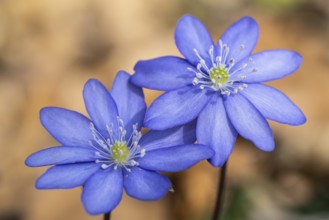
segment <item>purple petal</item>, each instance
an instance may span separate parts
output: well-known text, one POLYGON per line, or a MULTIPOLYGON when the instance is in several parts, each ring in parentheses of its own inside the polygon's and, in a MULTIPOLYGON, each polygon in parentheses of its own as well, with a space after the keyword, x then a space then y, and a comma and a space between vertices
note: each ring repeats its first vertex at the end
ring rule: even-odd
POLYGON ((84 185, 82 196, 82 201, 87 212, 92 215, 108 213, 112 210, 118 205, 121 200, 123 191, 123 177, 121 169, 115 170, 111 168, 107 168, 106 170, 101 169, 91 177, 88 180, 84 185))
POLYGON ((82 162, 91 162, 96 160, 95 156, 95 152, 93 149, 89 148, 81 147, 76 147, 61 146, 57 147, 53 147, 45 149, 42 150, 32 154, 26 160, 26 165, 31 167, 44 166, 56 164, 58 165, 62 164, 66 164, 82 162))
POLYGON ((144 100, 144 96, 142 88, 140 88, 129 83, 130 75, 123 71, 119 71, 115 79, 111 90, 111 94, 117 105, 119 115, 123 120, 125 124, 125 128, 127 131, 127 137, 129 137, 132 132, 132 128, 134 124, 138 123, 138 130, 141 129, 145 114, 146 109, 146 105, 144 100))
POLYGON ((306 123, 306 118, 302 112, 286 95, 272 87, 260 84, 249 84, 248 88, 242 91, 242 93, 262 114, 266 118, 282 123, 292 125, 300 125, 306 123))
POLYGON ((213 46, 213 42, 211 37, 208 31, 201 21, 195 17, 190 15, 184 15, 178 22, 176 27, 175 36, 176 45, 181 53, 189 62, 195 66, 200 62, 200 60, 193 50, 196 49, 201 57, 205 60, 208 65, 211 63, 209 53, 209 49, 213 46))
POLYGON ((161 131, 151 130, 144 135, 142 137, 138 144, 140 144, 142 148, 146 149, 147 151, 157 149, 169 147, 179 145, 189 144, 193 144, 196 140, 196 120, 184 125, 161 131))
POLYGON ((252 141, 259 149, 266 151, 272 151, 274 148, 274 143, 272 131, 268 124, 266 120, 256 108, 245 98, 241 94, 237 94, 232 96, 227 97, 224 101, 225 108, 230 120, 234 127, 242 137, 252 141))
MULTIPOLYGON (((237 62, 246 57, 250 55, 255 47, 258 40, 259 32, 258 24, 253 18, 249 17, 243 17, 230 26, 224 33, 220 39, 222 43, 227 45, 229 48, 229 52, 227 60, 226 64, 232 58, 237 62)), ((220 54, 221 48, 218 42, 216 48, 216 53, 218 57, 220 54)))
POLYGON ((83 185, 87 179, 99 169, 100 169, 99 165, 93 162, 94 163, 80 163, 76 164, 60 165, 54 166, 48 169, 43 175, 39 177, 36 183, 36 188, 41 189, 67 189, 77 187, 83 185))
POLYGON ((221 96, 213 96, 212 100, 206 106, 199 115, 197 125, 197 138, 199 144, 203 144, 210 147, 215 151, 215 155, 209 160, 212 165, 216 167, 219 167, 223 165, 231 154, 237 137, 237 133, 227 116, 226 111, 224 107, 223 101, 221 96))
POLYGON ((210 148, 203 145, 183 145, 165 148, 158 149, 158 150, 147 151, 144 157, 138 160, 140 167, 151 170, 154 170, 170 172, 176 172, 184 170, 192 166, 202 160, 210 158, 214 155, 214 151, 210 148))
POLYGON ((145 170, 138 167, 133 167, 130 172, 125 172, 124 179, 124 186, 126 191, 128 195, 137 199, 144 200, 157 200, 163 197, 168 191, 171 187, 170 180, 165 176, 152 171, 145 170))
MULTIPOLYGON (((85 105, 88 113, 91 117, 93 122, 98 130, 106 133, 107 129, 106 126, 112 124, 116 128, 117 124, 117 120, 118 112, 116 104, 107 89, 97 80, 92 79, 87 81, 84 88, 83 93, 85 105)), ((116 129, 112 130, 116 131, 116 129)))
POLYGON ((64 145, 71 146, 77 146, 90 147, 89 140, 93 140, 92 134, 90 130, 90 125, 91 121, 80 113, 62 108, 52 107, 45 107, 40 112, 40 120, 43 125, 52 136, 59 142, 64 145))
POLYGON ((206 89, 202 90, 198 88, 192 87, 183 87, 183 88, 171 91, 166 92, 155 100, 147 111, 144 123, 146 127, 157 130, 162 130, 185 124, 191 121, 197 117, 199 113, 204 107, 208 101, 210 97, 206 89))
POLYGON ((239 77, 246 77, 241 81, 248 83, 253 83, 264 82, 279 79, 291 74, 297 70, 301 64, 302 58, 299 54, 293 51, 287 50, 267 50, 252 55, 236 64, 232 69, 231 72, 233 72, 237 70, 244 65, 248 65, 240 71, 237 71, 236 76, 239 77))
POLYGON ((168 56, 145 61, 140 61, 134 66, 135 74, 132 76, 131 81, 132 83, 138 86, 156 90, 171 90, 183 87, 184 86, 192 84, 193 79, 196 75, 194 73, 188 70, 188 68, 193 68, 190 63, 183 59, 178 57, 168 56))

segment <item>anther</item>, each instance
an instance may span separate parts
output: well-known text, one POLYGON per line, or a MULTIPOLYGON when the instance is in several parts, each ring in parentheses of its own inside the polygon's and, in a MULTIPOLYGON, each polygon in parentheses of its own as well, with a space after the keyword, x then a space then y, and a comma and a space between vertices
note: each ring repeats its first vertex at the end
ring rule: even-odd
POLYGON ((197 57, 201 60, 202 60, 202 58, 199 54, 197 50, 197 49, 194 48, 193 50, 197 57))
POLYGON ((213 55, 213 51, 214 49, 213 45, 211 45, 209 50, 209 54, 212 56, 213 55))
POLYGON ((223 57, 219 56, 217 58, 216 56, 216 60, 219 66, 220 63, 221 65, 222 59, 222 58, 223 57))
POLYGON ((198 78, 194 78, 192 82, 193 85, 197 85, 199 82, 198 78))
POLYGON ((145 156, 146 152, 145 148, 144 150, 143 148, 140 153, 140 156, 141 158, 145 156))
MULTIPOLYGON (((102 169, 106 169, 112 165, 102 164, 101 167, 102 169)), ((114 167, 115 171, 117 168, 116 167, 118 166, 114 167)))
POLYGON ((119 125, 119 126, 123 127, 124 124, 122 119, 118 116, 117 117, 117 121, 119 125))

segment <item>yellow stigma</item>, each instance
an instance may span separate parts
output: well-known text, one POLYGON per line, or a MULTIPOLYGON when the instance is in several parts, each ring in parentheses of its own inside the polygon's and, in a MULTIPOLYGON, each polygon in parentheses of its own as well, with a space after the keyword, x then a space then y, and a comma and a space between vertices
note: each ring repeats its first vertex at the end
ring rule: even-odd
POLYGON ((215 83, 218 84, 223 85, 227 83, 229 78, 229 74, 225 67, 219 66, 215 68, 214 68, 211 70, 209 75, 211 80, 215 83))
POLYGON ((127 143, 118 141, 112 146, 111 150, 113 159, 115 159, 117 162, 122 163, 126 162, 128 158, 129 154, 129 149, 128 149, 126 144, 127 143))

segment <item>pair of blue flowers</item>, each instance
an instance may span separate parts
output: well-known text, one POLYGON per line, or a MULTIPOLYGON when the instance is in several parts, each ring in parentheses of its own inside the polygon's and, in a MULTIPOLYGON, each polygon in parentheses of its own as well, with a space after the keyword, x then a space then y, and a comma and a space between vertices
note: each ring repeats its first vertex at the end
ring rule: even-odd
POLYGON ((270 151, 274 149, 274 143, 272 131, 266 119, 292 125, 301 125, 307 120, 301 111, 289 98, 279 91, 261 83, 282 78, 294 72, 299 68, 302 58, 295 52, 287 50, 269 50, 252 54, 258 38, 258 25, 251 17, 244 17, 229 27, 218 42, 214 43, 208 31, 198 19, 185 14, 178 22, 175 34, 176 45, 185 58, 169 56, 138 62, 135 67, 135 73, 132 77, 127 73, 122 71, 117 74, 110 92, 98 80, 89 80, 85 85, 83 92, 84 101, 90 119, 77 112, 58 107, 47 107, 41 110, 40 119, 43 125, 54 138, 62 145, 45 149, 30 155, 25 162, 30 167, 53 165, 36 181, 37 189, 64 189, 83 186, 82 201, 87 212, 91 214, 100 214, 110 212, 119 204, 124 190, 129 196, 143 200, 157 200, 164 196, 172 187, 168 178, 158 172, 177 172, 188 168, 200 161, 206 159, 215 167, 221 167, 231 154, 238 134, 251 141, 261 150, 270 151), (141 87, 165 91, 165 93, 155 100, 147 111, 141 87), (141 131, 142 126, 152 129, 142 136, 141 131))

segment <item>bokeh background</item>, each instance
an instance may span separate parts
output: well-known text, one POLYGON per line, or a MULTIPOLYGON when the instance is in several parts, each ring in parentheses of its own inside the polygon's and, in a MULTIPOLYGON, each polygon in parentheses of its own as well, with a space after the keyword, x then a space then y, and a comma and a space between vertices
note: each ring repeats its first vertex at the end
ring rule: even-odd
MULTIPOLYGON (((294 127, 271 123, 276 137, 276 150, 271 153, 262 152, 247 141, 239 139, 228 165, 228 178, 225 205, 225 220, 320 220, 329 219, 329 49, 329 1, 325 0, 135 0, 68 0, 0 0, 0 220, 48 220, 69 219, 90 220, 103 218, 90 216, 84 211, 80 199, 81 189, 39 191, 34 188, 34 181, 46 168, 26 168, 23 161, 30 153, 57 144, 39 124, 39 109, 45 106, 59 106, 85 112, 81 93, 84 84, 88 78, 100 78, 109 88, 117 71, 123 69, 133 74, 133 67, 136 61, 170 54, 179 55, 174 43, 173 36, 176 20, 187 12, 199 17, 209 29, 216 41, 227 26, 242 16, 249 15, 256 19, 260 26, 260 38, 256 51, 273 48, 285 48, 298 51, 304 58, 303 65, 295 74, 271 84, 286 93, 306 114, 308 121, 304 126, 294 127)), ((122 202, 113 213, 112 219, 157 220, 206 220, 210 218, 214 204, 219 170, 211 167, 207 162, 203 162, 186 171, 171 175, 175 191, 157 202, 142 202, 124 196, 122 202)), ((161 93, 145 90, 148 104, 161 93)))

